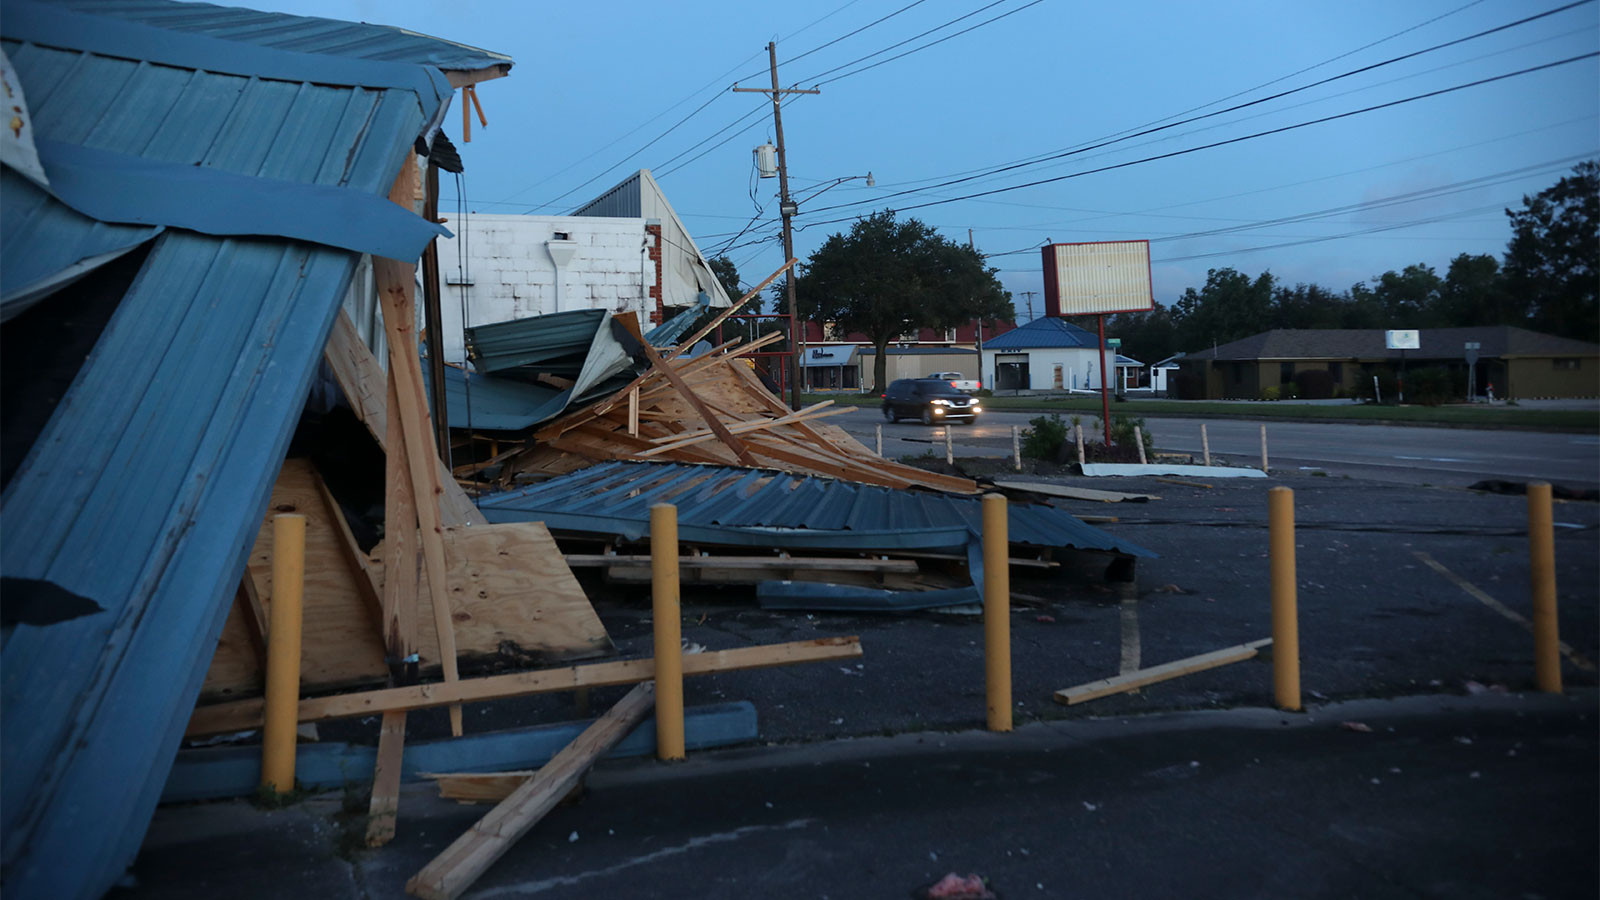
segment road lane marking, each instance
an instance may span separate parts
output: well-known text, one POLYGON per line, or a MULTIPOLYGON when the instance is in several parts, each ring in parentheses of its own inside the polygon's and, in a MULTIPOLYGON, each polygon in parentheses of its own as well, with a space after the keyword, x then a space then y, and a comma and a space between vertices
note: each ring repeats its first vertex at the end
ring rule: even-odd
POLYGON ((1141 666, 1141 645, 1136 596, 1125 596, 1121 602, 1121 658, 1119 675, 1138 671, 1141 666))
POLYGON ((1470 462, 1471 460, 1459 458, 1396 455, 1394 455, 1394 459, 1414 461, 1445 462, 1470 462))
MULTIPOLYGON (((1496 612, 1516 623, 1531 633, 1533 629, 1530 621, 1515 611, 1510 609, 1460 576, 1446 568, 1427 553, 1422 551, 1412 551, 1415 557, 1496 612)), ((1573 665, 1584 671, 1591 672, 1595 671, 1595 665, 1563 640, 1559 645, 1561 652, 1566 655, 1573 665)))

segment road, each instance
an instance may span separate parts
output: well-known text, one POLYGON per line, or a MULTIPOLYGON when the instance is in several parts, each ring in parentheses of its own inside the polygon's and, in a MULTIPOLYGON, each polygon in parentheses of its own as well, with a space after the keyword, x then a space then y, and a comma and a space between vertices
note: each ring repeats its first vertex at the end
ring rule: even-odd
MULTIPOLYGON (((1267 425, 1269 465, 1279 469, 1312 470, 1389 482, 1465 486, 1484 479, 1541 479, 1576 487, 1600 485, 1600 436, 1579 434, 1356 424, 1269 421, 1267 425)), ((1201 454, 1201 424, 1206 426, 1212 454, 1236 464, 1260 465, 1262 421, 1165 417, 1148 417, 1147 424, 1158 450, 1201 454)), ((832 419, 870 447, 875 445, 877 425, 883 424, 884 454, 893 457, 943 451, 944 429, 907 422, 887 425, 873 408, 832 419)), ((1010 455, 1012 425, 1025 429, 1038 412, 992 411, 973 425, 953 427, 952 436, 957 456, 1010 455)))

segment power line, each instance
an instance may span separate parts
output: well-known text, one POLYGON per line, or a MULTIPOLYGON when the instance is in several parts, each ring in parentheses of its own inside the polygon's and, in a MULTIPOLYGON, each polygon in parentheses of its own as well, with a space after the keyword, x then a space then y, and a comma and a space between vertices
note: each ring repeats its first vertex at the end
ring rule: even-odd
POLYGON ((808 82, 814 82, 818 79, 871 58, 877 56, 938 31, 972 16, 978 14, 1003 3, 1008 0, 995 0, 993 2, 894 44, 857 58, 851 61, 800 80, 801 83, 808 82))
POLYGON ((817 209, 812 212, 823 212, 890 200, 894 198, 952 186, 1053 160, 1079 155, 1085 152, 1264 103, 1429 53, 1477 39, 1591 3, 1596 0, 1574 0, 1566 5, 1476 33, 1337 74, 1311 83, 1211 112, 1148 128, 1024 162, 1014 163, 984 172, 953 179, 926 188, 910 189, 881 196, 870 201, 851 201, 817 209))
MULTIPOLYGON (((902 212, 1019 190, 1186 155, 1201 151, 1239 143, 1402 105, 1594 58, 1600 55, 1600 50, 1526 68, 1400 99, 1250 134, 1142 158, 1006 187, 902 207, 902 212)), ((809 223, 806 227, 852 221, 856 216, 809 223)))
POLYGON ((926 44, 858 69, 817 82, 818 86, 830 83, 860 74, 866 71, 932 47, 1008 17, 1043 2, 1043 0, 1032 0, 1022 6, 926 44))

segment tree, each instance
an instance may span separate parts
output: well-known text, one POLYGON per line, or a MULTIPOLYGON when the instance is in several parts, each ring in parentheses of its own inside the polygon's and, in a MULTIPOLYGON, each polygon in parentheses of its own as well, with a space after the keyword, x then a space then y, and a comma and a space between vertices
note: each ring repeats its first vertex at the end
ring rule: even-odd
POLYGON ((1015 317, 1010 297, 977 250, 946 238, 915 218, 899 221, 891 209, 855 221, 848 234, 832 234, 807 261, 796 282, 798 308, 802 319, 831 323, 840 331, 864 333, 875 346, 874 392, 885 389, 887 346, 896 337, 924 326, 939 329, 954 327, 976 318, 988 322, 1015 317))
MULTIPOLYGON (((1180 349, 1177 340, 1177 333, 1169 309, 1158 302, 1148 311, 1121 313, 1108 318, 1106 323, 1107 335, 1120 338, 1123 342, 1118 352, 1147 363, 1153 363, 1171 356, 1180 349)), ((1093 324, 1085 324, 1085 328, 1093 328, 1093 324)))
POLYGON ((1531 324, 1539 330, 1594 341, 1600 331, 1600 299, 1597 295, 1597 281, 1600 277, 1600 161, 1590 160, 1576 165, 1573 173, 1531 198, 1524 196, 1522 210, 1506 210, 1514 232, 1505 254, 1504 273, 1511 296, 1526 307, 1531 324))
POLYGON ((1398 273, 1391 270, 1378 277, 1372 289, 1372 297, 1381 311, 1388 328, 1420 328, 1436 324, 1428 319, 1438 303, 1443 282, 1431 267, 1423 264, 1413 264, 1398 273))
POLYGON ((725 254, 709 261, 710 270, 720 283, 731 301, 737 301, 745 292, 741 287, 740 277, 735 263, 725 254))
POLYGON ((1511 302, 1511 297, 1506 290, 1498 261, 1493 256, 1460 254, 1451 261, 1439 298, 1436 319, 1440 327, 1496 325, 1525 325, 1525 311, 1511 302))
POLYGON ((1254 280, 1232 268, 1209 269, 1206 283, 1199 293, 1189 287, 1172 309, 1181 346, 1197 349, 1234 341, 1260 332, 1270 327, 1274 282, 1271 272, 1264 272, 1254 280))

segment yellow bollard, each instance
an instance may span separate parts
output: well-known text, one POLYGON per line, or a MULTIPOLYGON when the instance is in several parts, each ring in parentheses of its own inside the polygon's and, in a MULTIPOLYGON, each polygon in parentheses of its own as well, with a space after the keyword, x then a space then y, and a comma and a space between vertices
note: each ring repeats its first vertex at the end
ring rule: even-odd
POLYGON ((1287 710, 1301 710, 1297 610, 1296 562, 1293 490, 1279 486, 1269 490, 1270 576, 1275 700, 1278 707, 1287 710))
POLYGON ((1547 483, 1534 483, 1527 486, 1531 582, 1533 611, 1532 628, 1534 637, 1536 686, 1542 692, 1561 693, 1560 646, 1557 610, 1552 500, 1551 486, 1547 483))
POLYGON ((304 574, 305 516, 297 514, 281 514, 273 517, 273 539, 271 603, 267 641, 267 665, 264 706, 261 786, 279 793, 286 793, 294 789, 300 678, 304 574))
POLYGON ((1009 554, 1007 502, 1003 495, 987 493, 982 500, 982 536, 984 575, 985 668, 987 705, 987 726, 990 731, 1009 732, 1013 728, 1009 614, 1009 554))
POLYGON ((680 760, 685 758, 679 577, 679 549, 676 507, 662 502, 651 507, 650 532, 653 585, 653 614, 657 755, 660 760, 680 760))

